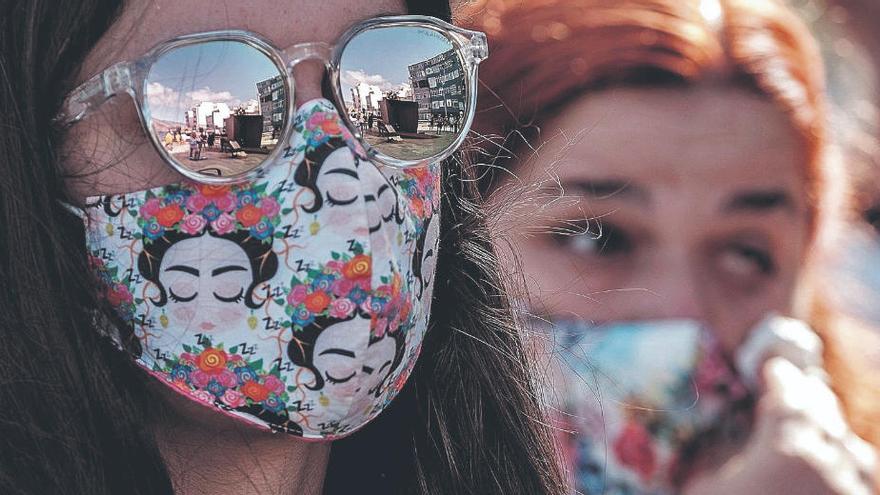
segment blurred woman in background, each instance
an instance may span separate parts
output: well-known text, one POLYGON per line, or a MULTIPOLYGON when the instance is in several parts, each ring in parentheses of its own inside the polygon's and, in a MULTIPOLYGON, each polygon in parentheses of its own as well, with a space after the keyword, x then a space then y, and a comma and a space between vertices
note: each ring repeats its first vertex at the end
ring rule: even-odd
MULTIPOLYGON (((796 314, 798 289, 820 221, 826 130, 821 59, 809 33, 791 12, 775 1, 551 0, 532 2, 493 0, 472 5, 459 16, 489 34, 494 56, 481 75, 484 86, 477 127, 498 150, 483 181, 504 206, 496 228, 508 233, 530 290, 530 311, 551 324, 552 352, 562 355, 560 369, 550 385, 559 396, 562 428, 574 431, 562 440, 575 482, 586 493, 851 494, 871 492, 872 450, 851 432, 824 377, 821 342, 805 324, 782 316, 796 314), (536 181, 535 193, 553 199, 546 204, 507 200, 511 190, 536 181)), ((845 376, 830 368, 831 377, 845 376)))

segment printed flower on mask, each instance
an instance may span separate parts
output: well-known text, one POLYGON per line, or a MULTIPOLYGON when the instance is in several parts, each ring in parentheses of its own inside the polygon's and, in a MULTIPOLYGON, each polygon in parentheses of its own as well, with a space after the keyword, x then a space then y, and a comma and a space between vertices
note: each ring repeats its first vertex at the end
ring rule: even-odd
POLYGON ((211 223, 212 229, 219 235, 224 235, 231 232, 235 229, 235 219, 226 213, 222 213, 211 223))
POLYGON ((287 297, 287 301, 289 305, 295 306, 300 304, 304 302, 306 297, 308 294, 308 290, 306 286, 301 284, 296 284, 291 290, 287 297))
POLYGON ((252 204, 246 204, 236 212, 236 219, 245 227, 249 228, 257 224, 262 219, 262 214, 259 209, 252 204))
POLYGON ((357 280, 370 277, 371 273, 371 260, 370 256, 363 254, 359 254, 346 263, 343 269, 343 275, 350 280, 357 280))
POLYGON ((267 399, 269 392, 266 387, 254 381, 249 381, 242 385, 240 391, 247 397, 256 402, 262 402, 267 399))
POLYGON ((271 224, 265 220, 260 220, 259 222, 250 228, 250 234, 257 239, 263 240, 271 236, 274 230, 271 224))
POLYGON ((187 199, 186 204, 186 208, 192 212, 196 213, 200 212, 207 207, 210 203, 209 199, 202 194, 193 194, 187 199))
POLYGON ((238 345, 230 347, 228 351, 224 350, 222 343, 214 347, 209 338, 202 336, 196 346, 182 345, 184 352, 177 356, 165 359, 161 366, 157 363, 154 369, 164 374, 169 383, 206 402, 218 401, 228 407, 235 409, 251 405, 260 405, 266 410, 278 414, 284 414, 289 398, 286 385, 279 375, 280 362, 274 364, 272 370, 267 371, 263 369, 262 359, 250 361, 240 354, 238 345))
POLYGON ((204 229, 207 225, 207 220, 202 215, 196 214, 189 214, 184 217, 180 225, 181 230, 188 234, 193 235, 201 234, 204 229))
POLYGON ((267 195, 267 184, 250 185, 242 188, 235 186, 210 186, 186 183, 182 186, 169 186, 159 193, 148 192, 146 200, 139 210, 137 223, 142 230, 134 236, 149 243, 157 240, 170 231, 178 231, 192 236, 201 235, 209 228, 217 235, 225 235, 240 229, 247 229, 251 236, 266 243, 271 242, 277 226, 281 220, 281 207, 278 201, 279 190, 267 195))
POLYGON ((220 185, 203 184, 199 184, 197 188, 200 193, 208 199, 215 200, 219 198, 224 197, 230 192, 230 186, 220 185))
POLYGON ((320 313, 324 311, 331 302, 330 296, 325 291, 320 291, 309 294, 305 299, 304 304, 306 309, 313 313, 320 313))
POLYGON ((227 355, 222 349, 206 348, 196 359, 196 363, 199 369, 209 374, 216 374, 224 370, 227 360, 227 355))
POLYGON ((357 306, 350 300, 346 298, 341 298, 333 301, 330 306, 329 316, 340 319, 348 318, 355 310, 357 306))
POLYGON ((184 212, 178 204, 173 203, 169 205, 161 208, 156 215, 157 222, 163 227, 168 228, 173 226, 181 220, 184 216, 184 212))
POLYGON ((613 450, 620 463, 633 469, 641 478, 643 482, 647 482, 654 474, 657 464, 657 460, 651 435, 642 423, 630 419, 623 428, 620 434, 613 444, 613 450))
POLYGON ((235 390, 227 389, 223 394, 221 401, 226 405, 232 408, 236 408, 243 407, 246 403, 245 398, 243 394, 235 390))
POLYGON ((158 213, 161 208, 161 201, 157 198, 151 198, 144 203, 140 208, 139 213, 143 218, 148 219, 152 218, 158 213))

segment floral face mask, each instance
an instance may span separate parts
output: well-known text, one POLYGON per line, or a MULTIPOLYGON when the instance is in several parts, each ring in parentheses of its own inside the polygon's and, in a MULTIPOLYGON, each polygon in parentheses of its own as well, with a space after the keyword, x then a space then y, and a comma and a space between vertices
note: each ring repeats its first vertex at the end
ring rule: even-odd
POLYGON ((439 165, 402 170, 380 169, 368 160, 329 100, 314 100, 300 107, 294 118, 295 131, 283 156, 252 182, 231 186, 208 186, 188 182, 133 193, 89 198, 86 209, 88 248, 105 297, 132 334, 119 336, 118 342, 131 351, 137 364, 162 383, 188 398, 255 425, 312 439, 335 439, 352 433, 380 413, 402 388, 415 363, 428 324, 439 229, 439 165))
POLYGON ((553 332, 559 375, 553 393, 556 397, 562 431, 572 432, 562 439, 565 457, 577 488, 584 493, 664 495, 677 493, 682 471, 699 445, 695 440, 721 428, 744 433, 748 431, 752 396, 713 336, 696 322, 685 320, 619 322, 596 327, 581 321, 555 323, 553 332))

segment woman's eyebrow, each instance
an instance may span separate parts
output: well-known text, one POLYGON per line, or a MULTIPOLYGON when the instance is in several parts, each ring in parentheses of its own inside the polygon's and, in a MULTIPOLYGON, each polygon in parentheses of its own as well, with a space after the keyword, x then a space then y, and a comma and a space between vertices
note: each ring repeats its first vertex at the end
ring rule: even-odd
POLYGON ((341 168, 337 168, 326 171, 325 174, 341 174, 348 175, 354 178, 358 178, 357 172, 353 170, 341 168))
POLYGON ((570 191, 596 199, 616 199, 629 200, 644 203, 649 202, 649 194, 647 190, 641 186, 633 183, 629 180, 617 179, 576 179, 574 180, 562 180, 560 185, 563 191, 565 191, 567 196, 570 195, 570 191))
POLYGON ((199 270, 193 267, 188 266, 184 265, 174 265, 165 269, 165 271, 177 271, 187 273, 197 277, 199 276, 199 270))
POLYGON ((247 271, 247 268, 239 265, 230 265, 217 268, 212 271, 212 276, 217 276, 227 272, 236 271, 247 271))
POLYGON ((773 188, 769 189, 758 189, 743 191, 738 191, 732 194, 730 198, 724 202, 722 209, 724 213, 737 213, 741 212, 762 213, 778 209, 782 209, 793 210, 794 204, 791 195, 784 189, 773 188))
POLYGON ((354 352, 348 350, 335 348, 331 348, 323 351, 318 355, 321 356, 327 354, 335 354, 344 356, 352 358, 356 358, 354 352))

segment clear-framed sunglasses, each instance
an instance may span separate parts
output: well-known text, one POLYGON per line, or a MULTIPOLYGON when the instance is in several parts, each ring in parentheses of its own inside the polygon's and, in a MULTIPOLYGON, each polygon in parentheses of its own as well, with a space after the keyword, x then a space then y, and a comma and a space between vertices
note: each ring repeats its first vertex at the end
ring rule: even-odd
POLYGON ((326 66, 335 103, 355 137, 361 142, 370 159, 392 167, 416 166, 448 157, 462 143, 472 123, 476 101, 478 64, 489 55, 485 34, 463 29, 429 16, 391 16, 365 20, 349 28, 333 46, 321 42, 303 43, 280 50, 257 34, 236 29, 186 35, 158 44, 141 58, 112 65, 70 92, 56 121, 59 125, 73 125, 115 95, 127 93, 134 99, 142 125, 155 148, 173 168, 190 179, 205 183, 233 183, 252 177, 283 150, 293 129, 295 83, 292 72, 295 65, 306 60, 321 60, 326 66))

